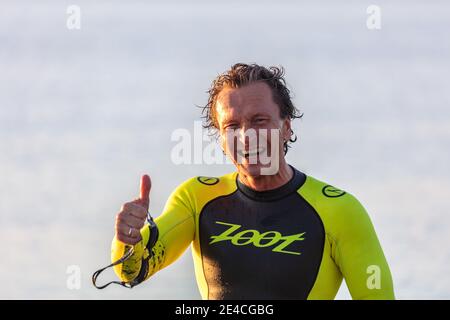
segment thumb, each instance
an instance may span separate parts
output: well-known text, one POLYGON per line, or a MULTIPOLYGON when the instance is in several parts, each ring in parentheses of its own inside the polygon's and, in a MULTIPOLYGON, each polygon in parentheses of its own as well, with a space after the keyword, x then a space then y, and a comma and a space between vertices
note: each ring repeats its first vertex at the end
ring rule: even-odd
POLYGON ((146 209, 148 212, 149 204, 149 195, 151 188, 151 181, 150 177, 146 174, 145 174, 141 177, 140 184, 140 193, 139 198, 146 209))

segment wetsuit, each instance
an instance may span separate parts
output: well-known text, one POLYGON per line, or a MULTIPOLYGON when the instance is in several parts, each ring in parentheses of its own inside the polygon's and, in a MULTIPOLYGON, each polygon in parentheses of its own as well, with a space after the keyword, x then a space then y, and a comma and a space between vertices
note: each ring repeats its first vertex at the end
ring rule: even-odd
MULTIPOLYGON (((149 261, 147 278, 175 261, 191 244, 197 282, 203 299, 334 299, 344 277, 353 299, 395 299, 390 271, 374 229, 365 209, 354 196, 294 169, 294 174, 288 183, 276 189, 260 192, 251 189, 239 181, 237 172, 219 177, 195 177, 184 182, 171 194, 161 215, 155 219, 159 232, 159 238, 152 250, 154 255, 149 261)), ((115 266, 115 272, 122 281, 129 281, 138 276, 144 256, 148 256, 146 245, 149 238, 149 228, 144 227, 141 231, 143 240, 134 246, 134 255, 122 264, 115 266)), ((127 249, 126 245, 114 239, 112 245, 111 259, 115 261, 122 256, 127 249)))

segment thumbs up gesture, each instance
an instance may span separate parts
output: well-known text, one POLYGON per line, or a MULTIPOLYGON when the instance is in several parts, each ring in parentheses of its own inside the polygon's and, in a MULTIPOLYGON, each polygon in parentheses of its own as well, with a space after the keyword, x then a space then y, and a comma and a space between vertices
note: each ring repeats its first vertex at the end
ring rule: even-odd
POLYGON ((151 188, 151 181, 149 176, 145 174, 141 177, 140 186, 140 192, 139 197, 130 202, 123 204, 120 211, 116 216, 115 231, 116 239, 126 244, 134 245, 142 239, 140 229, 144 226, 147 216, 149 205, 149 195, 151 188))

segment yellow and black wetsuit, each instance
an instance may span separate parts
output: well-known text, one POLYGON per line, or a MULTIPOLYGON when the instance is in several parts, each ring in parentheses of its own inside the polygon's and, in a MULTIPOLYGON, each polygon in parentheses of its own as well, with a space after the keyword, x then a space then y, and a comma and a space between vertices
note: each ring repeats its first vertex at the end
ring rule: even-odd
MULTIPOLYGON (((274 190, 256 192, 240 182, 236 172, 218 178, 208 177, 194 177, 181 184, 170 196, 162 214, 155 219, 159 232, 159 238, 152 250, 154 256, 150 259, 146 278, 174 262, 191 244, 197 282, 203 299, 334 299, 344 277, 353 299, 394 299, 393 285, 389 268, 369 217, 364 208, 354 196, 304 174, 294 168, 294 175, 288 183, 274 190)), ((131 281, 139 274, 142 258, 148 256, 146 245, 149 238, 149 228, 145 227, 141 231, 143 240, 134 246, 135 252, 130 259, 114 267, 116 273, 122 281, 131 281)), ((114 238, 112 245, 112 261, 118 260, 125 252, 128 247, 114 238)))

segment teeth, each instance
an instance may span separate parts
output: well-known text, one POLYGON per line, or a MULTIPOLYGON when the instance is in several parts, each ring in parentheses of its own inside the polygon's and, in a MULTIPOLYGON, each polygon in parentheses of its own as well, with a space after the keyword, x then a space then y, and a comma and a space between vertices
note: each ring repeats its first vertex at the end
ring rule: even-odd
POLYGON ((250 156, 257 155, 257 154, 262 152, 266 149, 262 148, 260 148, 255 150, 249 151, 244 151, 244 150, 240 152, 241 155, 245 157, 250 156))

